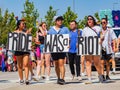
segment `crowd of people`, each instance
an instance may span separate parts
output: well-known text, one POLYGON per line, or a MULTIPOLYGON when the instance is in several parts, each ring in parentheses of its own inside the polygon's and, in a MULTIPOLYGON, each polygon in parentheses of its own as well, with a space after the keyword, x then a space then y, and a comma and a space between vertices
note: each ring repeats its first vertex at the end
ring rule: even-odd
MULTIPOLYGON (((36 33, 36 37, 32 41, 36 44, 31 46, 31 51, 29 52, 2 50, 1 55, 3 59, 4 57, 4 62, 3 66, 6 66, 5 60, 7 60, 7 68, 5 67, 2 68, 3 71, 18 71, 19 75, 20 84, 22 84, 26 83, 27 86, 29 84, 29 71, 31 75, 31 77, 30 78, 39 81, 41 77, 42 78, 47 80, 51 80, 50 79, 51 66, 54 66, 57 78, 57 84, 64 85, 65 83, 65 68, 66 60, 68 60, 69 64, 70 71, 72 76, 72 80, 76 78, 77 76, 77 80, 82 82, 82 76, 85 76, 85 71, 88 78, 87 84, 91 84, 92 82, 91 74, 92 70, 91 66, 93 62, 97 71, 100 84, 101 83, 105 83, 106 81, 111 79, 109 74, 110 72, 110 62, 112 62, 113 74, 115 74, 115 66, 114 53, 118 51, 119 41, 116 36, 112 28, 107 26, 108 22, 107 18, 102 18, 101 22, 101 26, 96 23, 96 19, 92 16, 90 14, 87 18, 87 22, 84 29, 83 30, 79 30, 77 26, 77 22, 74 20, 70 21, 70 30, 66 27, 63 24, 64 18, 61 16, 56 16, 52 19, 55 23, 54 27, 53 25, 49 30, 47 30, 47 26, 45 22, 41 22, 36 33), (70 38, 69 45, 69 52, 65 53, 66 52, 56 53, 44 53, 44 41, 45 37, 48 33, 49 35, 64 34, 69 34, 69 40, 70 38), (77 55, 78 39, 79 36, 86 37, 92 36, 96 36, 100 38, 100 43, 102 48, 101 53, 101 55, 77 55), (23 69, 25 72, 25 79, 24 81, 23 74, 23 69), (35 69, 36 73, 33 72, 33 69, 35 69), (104 70, 107 70, 105 75, 104 70), (106 64, 106 69, 104 67, 106 64)), ((19 20, 17 23, 16 30, 13 32, 20 33, 32 34, 31 31, 33 29, 26 29, 25 22, 24 20, 19 20)))

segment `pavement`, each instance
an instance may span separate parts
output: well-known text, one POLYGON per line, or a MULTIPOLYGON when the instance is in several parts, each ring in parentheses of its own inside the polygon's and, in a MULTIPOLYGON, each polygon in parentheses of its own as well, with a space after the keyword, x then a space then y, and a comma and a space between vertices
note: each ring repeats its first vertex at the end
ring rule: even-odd
POLYGON ((82 81, 78 81, 77 79, 72 80, 70 72, 69 67, 68 65, 64 65, 66 66, 66 75, 65 79, 66 83, 65 85, 60 85, 56 84, 57 80, 55 72, 54 67, 51 68, 51 76, 50 81, 42 80, 41 80, 38 82, 32 80, 31 82, 30 80, 30 85, 20 85, 19 82, 18 73, 16 72, 1 72, 0 70, 0 90, 120 90, 120 71, 116 71, 116 74, 114 75, 110 74, 110 76, 111 80, 109 82, 105 83, 99 83, 98 81, 98 77, 97 79, 98 75, 96 71, 93 71, 92 74, 92 82, 94 83, 90 84, 85 84, 86 80, 87 82, 87 78, 86 76, 82 77, 83 80, 82 81))

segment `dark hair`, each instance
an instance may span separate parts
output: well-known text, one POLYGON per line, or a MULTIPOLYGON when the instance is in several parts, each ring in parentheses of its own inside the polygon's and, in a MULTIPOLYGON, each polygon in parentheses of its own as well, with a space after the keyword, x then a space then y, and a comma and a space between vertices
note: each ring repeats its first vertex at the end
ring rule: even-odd
POLYGON ((16 30, 19 29, 19 25, 22 24, 20 23, 25 21, 23 20, 19 20, 18 19, 17 24, 16 30))
POLYGON ((71 22, 70 20, 70 23, 73 22, 76 24, 78 24, 76 20, 72 20, 71 22))
POLYGON ((106 20, 104 21, 108 22, 108 19, 107 18, 103 18, 100 20, 106 20))
MULTIPOLYGON (((97 25, 95 18, 91 15, 88 15, 87 17, 87 21, 89 17, 91 17, 93 21, 94 25, 97 25)), ((88 23, 89 22, 86 22, 86 26, 89 26, 88 23)))
POLYGON ((55 21, 62 20, 63 20, 65 19, 61 16, 58 17, 58 19, 57 17, 55 21))

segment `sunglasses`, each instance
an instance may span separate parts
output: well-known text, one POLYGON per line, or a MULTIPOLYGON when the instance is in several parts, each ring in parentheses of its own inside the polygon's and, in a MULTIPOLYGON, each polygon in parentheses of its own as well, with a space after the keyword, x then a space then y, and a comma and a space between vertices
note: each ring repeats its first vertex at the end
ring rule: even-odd
POLYGON ((92 18, 88 18, 87 20, 94 20, 92 18))
POLYGON ((101 22, 101 24, 106 24, 106 22, 101 22))

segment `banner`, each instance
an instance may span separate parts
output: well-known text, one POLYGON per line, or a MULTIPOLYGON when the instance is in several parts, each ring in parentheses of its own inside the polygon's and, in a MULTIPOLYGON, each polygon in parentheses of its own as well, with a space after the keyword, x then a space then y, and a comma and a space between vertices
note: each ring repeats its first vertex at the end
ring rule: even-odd
POLYGON ((45 41, 44 46, 45 44, 44 51, 44 52, 49 53, 54 53, 58 52, 56 53, 61 52, 68 52, 69 50, 68 45, 69 47, 69 34, 59 34, 55 35, 48 35, 45 37, 45 41))
POLYGON ((30 51, 31 50, 32 40, 32 35, 30 34, 20 33, 12 32, 14 33, 11 32, 9 33, 8 34, 8 50, 17 51, 24 51, 22 52, 30 51))
POLYGON ((87 37, 78 37, 78 55, 100 55, 101 53, 101 45, 98 43, 100 43, 100 39, 96 36, 91 36, 87 37))

